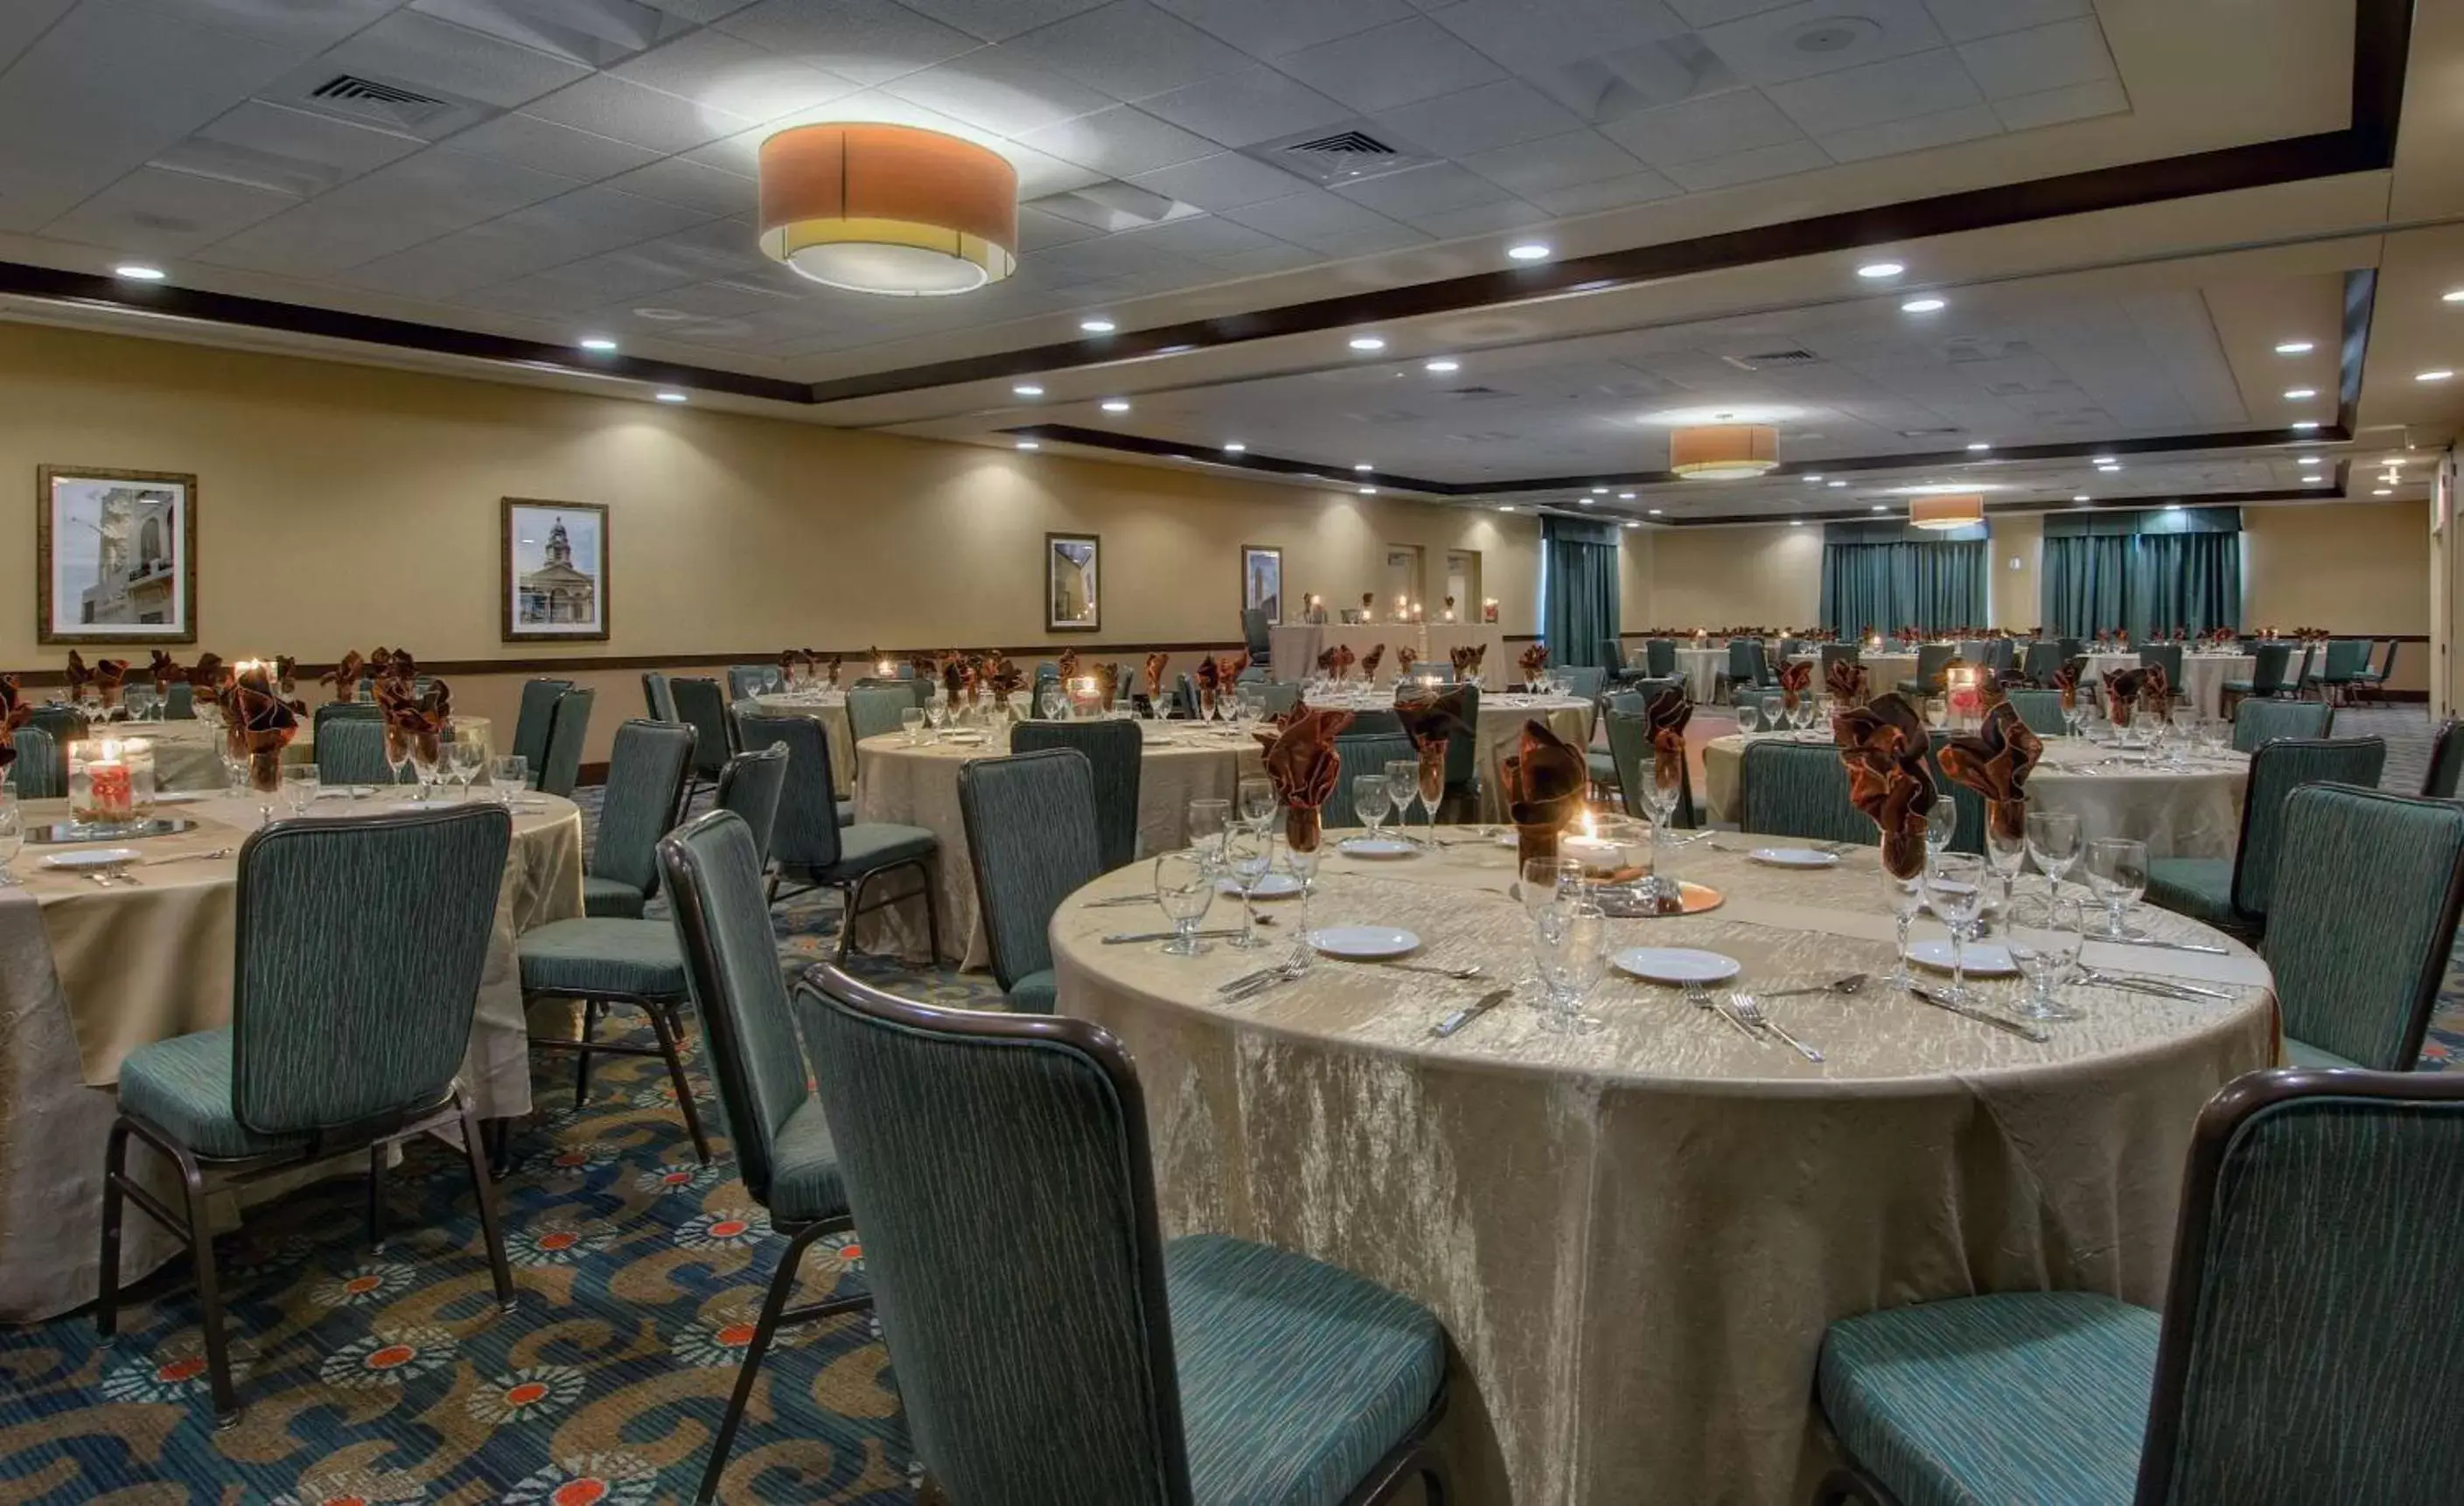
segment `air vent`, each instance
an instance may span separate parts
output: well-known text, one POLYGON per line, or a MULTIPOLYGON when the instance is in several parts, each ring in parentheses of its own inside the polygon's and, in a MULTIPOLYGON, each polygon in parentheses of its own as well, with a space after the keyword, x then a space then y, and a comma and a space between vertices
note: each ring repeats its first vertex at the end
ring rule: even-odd
POLYGON ((1441 395, 1472 401, 1505 398, 1511 395, 1504 391, 1487 385, 1474 384, 1444 390, 1441 395))
POLYGON ((1898 431, 1902 437, 1912 439, 1925 439, 1957 436, 1965 431, 1956 426, 1909 429, 1898 431))
POLYGON ((1349 130, 1293 144, 1283 149, 1290 152, 1346 156, 1385 158, 1398 155, 1395 148, 1361 130, 1349 130))
POLYGON ((332 78, 309 91, 309 98, 335 109, 385 123, 404 127, 414 126, 439 113, 454 107, 450 101, 359 76, 343 75, 332 78))
POLYGON ((1753 371, 1774 368, 1796 367, 1821 363, 1822 358, 1810 351, 1800 348, 1720 358, 1727 363, 1741 370, 1753 371))
POLYGON ((1362 118, 1247 147, 1244 155, 1325 186, 1339 186, 1438 162, 1441 159, 1362 118))

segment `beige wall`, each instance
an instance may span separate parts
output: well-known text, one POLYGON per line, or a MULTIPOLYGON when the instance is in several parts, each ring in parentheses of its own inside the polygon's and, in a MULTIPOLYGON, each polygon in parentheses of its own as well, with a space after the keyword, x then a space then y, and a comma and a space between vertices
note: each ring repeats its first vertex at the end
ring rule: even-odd
POLYGON ((1632 628, 1736 625, 1797 626, 1814 623, 1819 608, 1822 531, 1818 526, 1792 527, 1783 525, 1661 529, 1652 536, 1651 585, 1647 608, 1627 621, 1632 628))
MULTIPOLYGON (((33 586, 34 469, 39 463, 193 472, 198 478, 198 594, 202 650, 328 662, 349 648, 399 644, 432 661, 765 653, 791 644, 836 650, 1061 644, 1043 632, 1040 562, 1045 531, 1097 532, 1104 538, 1103 632, 1080 644, 1236 643, 1241 544, 1283 547, 1287 600, 1316 590, 1335 605, 1379 584, 1389 542, 1422 548, 1434 602, 1447 548, 1476 550, 1507 633, 1534 631, 1536 520, 1199 474, 837 430, 809 424, 301 360, 0 324, 0 578, 33 586), (500 643, 499 498, 509 495, 608 504, 613 639, 605 644, 500 643)), ((32 596, 0 616, 0 667, 55 672, 67 650, 35 644, 32 596)), ((637 674, 630 670, 584 676, 602 687, 592 757, 621 716, 638 713, 637 674)), ((463 710, 511 718, 519 676, 456 675, 463 710)))
MULTIPOLYGON (((2253 627, 2322 626, 2345 635, 2426 634, 2430 631, 2429 502, 2404 501, 2244 508, 2244 623, 2253 627)), ((2389 688, 2420 692, 2428 687, 2429 647, 2421 643, 2401 644, 2389 688)))

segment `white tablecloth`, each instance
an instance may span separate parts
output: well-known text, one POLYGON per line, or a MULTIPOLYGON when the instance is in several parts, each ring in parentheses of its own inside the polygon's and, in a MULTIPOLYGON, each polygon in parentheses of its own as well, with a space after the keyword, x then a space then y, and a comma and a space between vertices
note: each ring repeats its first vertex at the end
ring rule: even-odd
MULTIPOLYGON (((2255 670, 2254 655, 2184 653, 2182 683, 2173 687, 2176 693, 2189 693, 2201 717, 2212 719, 2221 715, 2221 686, 2228 680, 2251 680, 2255 670)), ((2136 650, 2128 652, 2100 652, 2088 654, 2090 671, 2101 683, 2106 676, 2137 668, 2141 661, 2136 650)))
POLYGON ((842 799, 850 796, 855 784, 855 750, 843 692, 826 692, 815 697, 776 694, 756 695, 753 700, 765 715, 800 715, 822 723, 830 760, 835 793, 842 799))
POLYGON ((1287 624, 1269 628, 1272 677, 1280 682, 1299 683, 1314 673, 1319 653, 1339 644, 1350 646, 1357 657, 1383 644, 1386 652, 1380 667, 1380 679, 1391 679, 1397 670, 1397 650, 1409 644, 1423 662, 1451 666, 1451 650, 1458 646, 1478 646, 1485 649, 1481 672, 1485 684, 1502 686, 1521 678, 1507 650, 1498 623, 1287 624))

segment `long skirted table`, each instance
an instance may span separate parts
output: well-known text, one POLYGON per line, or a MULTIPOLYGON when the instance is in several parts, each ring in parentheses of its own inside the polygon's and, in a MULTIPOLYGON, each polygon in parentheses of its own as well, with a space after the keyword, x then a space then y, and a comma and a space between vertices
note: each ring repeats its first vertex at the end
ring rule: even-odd
MULTIPOLYGON (((0 1320, 26 1321, 59 1314, 95 1298, 104 1152, 121 1060, 138 1045, 230 1024, 239 844, 261 823, 257 801, 217 796, 160 808, 195 821, 194 830, 130 843, 149 865, 133 871, 138 883, 100 887, 83 875, 40 867, 43 856, 75 849, 31 843, 10 867, 23 884, 0 889, 0 1320)), ((582 819, 571 801, 531 795, 516 821, 461 1079, 481 1117, 522 1115, 531 1109, 526 1024, 514 945, 519 931, 582 913, 582 819)), ((123 1272, 131 1280, 177 1254, 177 1245, 148 1219, 129 1218, 123 1235, 123 1272)), ((162 1157, 132 1157, 139 1175, 176 1206, 178 1196, 162 1157)), ((396 801, 320 800, 318 818, 398 810, 396 801)), ((29 826, 66 818, 64 801, 26 801, 29 826)))
POLYGON ((1383 663, 1390 673, 1397 664, 1396 651, 1406 644, 1414 647, 1423 661, 1438 666, 1451 666, 1451 651, 1458 647, 1478 647, 1484 650, 1481 673, 1485 684, 1502 686, 1520 678, 1507 651, 1498 623, 1398 623, 1354 624, 1287 624, 1269 628, 1271 673, 1277 681, 1300 682, 1315 671, 1320 652, 1341 644, 1362 658, 1381 644, 1387 651, 1383 663))
POLYGON ((834 794, 842 799, 850 797, 855 785, 855 763, 854 743, 844 692, 832 691, 810 694, 774 693, 754 696, 753 701, 762 714, 775 716, 799 715, 821 723, 831 764, 834 794))
MULTIPOLYGON (((1453 1358, 1442 1439, 1463 1506, 1802 1502, 1825 1460, 1810 1409, 1816 1358, 1827 1323, 1870 1309, 1983 1292, 2074 1288, 2155 1305, 2167 1283, 2182 1168, 2199 1106, 2228 1080, 2276 1060, 2278 1037, 2270 974, 2255 955, 2187 919, 2146 910, 2136 919, 2155 935, 2225 944, 2226 956, 2089 946, 2089 963, 2193 976, 2231 990, 2231 1002, 2196 1005, 2083 987, 2065 991, 2083 1015, 2036 1045, 1869 984, 1859 995, 1773 1001, 1771 1015, 1827 1054, 1822 1065, 1740 1034, 1666 989, 1612 973, 1588 1001, 1605 1027, 1588 1036, 1552 1035, 1519 998, 1441 1041, 1431 1025, 1527 968, 1530 922, 1511 897, 1512 849, 1468 840, 1398 862, 1327 859, 1312 921, 1403 926, 1423 938, 1419 960, 1486 969, 1463 983, 1320 959, 1300 981, 1227 1005, 1215 989, 1254 966, 1254 954, 1221 948, 1194 960, 1096 942, 1121 913, 1081 902, 1133 891, 1144 874, 1111 874, 1064 904, 1052 924, 1061 1012, 1096 1021, 1125 1042, 1143 1080, 1164 1233, 1223 1232, 1302 1252, 1365 1275, 1426 1303, 1446 1325, 1453 1358)), ((1785 872, 1694 847, 1678 859, 1683 878, 1719 889, 1727 903, 1702 915, 1612 922, 1613 943, 1713 948, 1743 963, 1738 986, 1777 988, 1892 967, 1893 932, 1874 855, 1855 852, 1829 871, 1785 872)), ((2013 984, 1971 983, 2006 1010, 2013 984)))
MULTIPOLYGON (((2182 682, 2171 687, 2174 694, 2188 694, 2199 716, 2213 720, 2221 715, 2222 687, 2229 680, 2248 681, 2253 678, 2256 662, 2254 654, 2188 652, 2184 653, 2182 682)), ((2136 651, 2088 653, 2089 672, 2100 682, 2115 674, 2139 667, 2141 661, 2136 651)), ((2298 665, 2288 666, 2288 678, 2292 678, 2298 665)))
MULTIPOLYGON (((1479 814, 1482 820, 1496 821, 1506 819, 1500 765, 1517 753, 1525 724, 1538 720, 1561 740, 1582 749, 1591 742, 1597 709, 1594 702, 1577 697, 1483 692, 1474 735, 1478 752, 1475 761, 1481 780, 1479 814)), ((1393 709, 1393 689, 1363 686, 1311 696, 1311 707, 1363 711, 1393 709)))

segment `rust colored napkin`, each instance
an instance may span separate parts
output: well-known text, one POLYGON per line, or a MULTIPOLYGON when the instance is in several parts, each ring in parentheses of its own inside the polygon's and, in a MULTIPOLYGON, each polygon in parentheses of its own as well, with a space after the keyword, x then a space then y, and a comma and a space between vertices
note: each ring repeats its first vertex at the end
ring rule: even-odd
POLYGON ((250 786, 261 794, 279 789, 282 750, 297 736, 301 709, 280 696, 278 673, 261 663, 233 677, 225 705, 229 720, 225 735, 231 752, 248 759, 250 786))
POLYGON ((1449 650, 1449 656, 1459 681, 1467 680, 1477 673, 1482 653, 1480 648, 1470 645, 1455 646, 1449 650))
POLYGON ((1333 677, 1339 681, 1347 680, 1357 660, 1356 653, 1347 644, 1339 644, 1331 649, 1333 677))
POLYGON ((362 656, 357 650, 347 651, 334 668, 319 677, 320 682, 332 686, 336 702, 347 703, 355 699, 363 664, 362 656))
POLYGON ((1464 717, 1466 695, 1461 688, 1441 695, 1422 695, 1397 703, 1396 712, 1416 748, 1418 767, 1418 787, 1432 805, 1442 793, 1450 740, 1455 734, 1471 735, 1472 729, 1464 717))
POLYGON ((223 699, 232 676, 218 654, 208 652, 200 656, 196 665, 186 672, 192 688, 193 699, 217 703, 223 699))
POLYGON ((1092 671, 1101 704, 1108 711, 1114 707, 1118 692, 1119 667, 1115 663, 1103 662, 1096 665, 1092 671))
POLYGON ((1242 673, 1250 666, 1250 656, 1245 652, 1221 655, 1217 658, 1220 686, 1228 688, 1236 686, 1242 673))
POLYGON ((22 703, 18 676, 12 674, 0 677, 0 776, 12 764, 16 756, 13 739, 15 731, 31 719, 32 708, 22 703))
MULTIPOLYGON (((1195 669, 1194 682, 1201 696, 1209 703, 1218 691, 1220 671, 1218 665, 1212 656, 1201 656, 1195 669)), ((1209 709, 1204 706, 1200 707, 1201 713, 1209 709)))
POLYGON ((286 699, 295 697, 297 672, 297 661, 295 657, 278 655, 274 662, 275 666, 275 689, 279 695, 286 699))
POLYGON ((1337 651, 1335 647, 1331 646, 1321 650, 1317 656, 1316 666, 1321 674, 1330 678, 1333 677, 1337 651))
POLYGON ((1899 693, 1889 692, 1835 719, 1835 736, 1851 780, 1850 801, 1876 822, 1881 838, 1881 862, 1888 872, 1903 880, 1913 880, 1924 871, 1925 861, 1925 817, 1937 797, 1926 762, 1928 733, 1915 711, 1899 693))
POLYGON ((1145 657, 1143 670, 1147 692, 1151 700, 1161 696, 1163 686, 1163 677, 1168 662, 1168 654, 1158 651, 1148 653, 1145 657))
POLYGON ((1853 661, 1839 660, 1830 665, 1826 677, 1826 688, 1829 693, 1846 707, 1852 708, 1863 705, 1868 698, 1870 676, 1867 667, 1853 661))
POLYGON ((999 697, 1005 697, 1019 689, 1023 681, 1023 675, 1017 666, 1004 655, 994 654, 987 657, 982 669, 984 686, 999 697))
POLYGON ((388 675, 374 682, 374 696, 383 712, 388 758, 398 764, 414 754, 432 762, 437 756, 445 725, 451 714, 451 689, 443 681, 433 681, 425 696, 415 693, 415 678, 388 675))
POLYGON ((1777 679, 1785 708, 1793 712, 1799 703, 1800 697, 1810 689, 1814 666, 1810 663, 1793 661, 1784 664, 1778 668, 1777 679))
POLYGON ((947 700, 954 706, 963 698, 972 700, 971 691, 974 681, 974 666, 965 656, 954 654, 942 664, 939 678, 947 700))
POLYGON ((1683 688, 1671 688, 1656 692, 1645 706, 1646 721, 1654 752, 1654 782, 1662 787, 1682 782, 1684 767, 1685 748, 1684 731, 1690 720, 1691 705, 1683 688))
POLYGON ((1334 740, 1353 720, 1351 711, 1312 708, 1303 704, 1271 724, 1271 730, 1254 733, 1264 748, 1263 764, 1286 811, 1287 840, 1300 852, 1315 851, 1322 821, 1322 806, 1337 786, 1341 762, 1334 740))
POLYGON ((2076 660, 2054 671, 2052 677, 2054 688, 2058 691, 2060 704, 2065 712, 2075 709, 2082 671, 2083 660, 2076 660))
POLYGON ((1056 659, 1057 679, 1066 691, 1071 682, 1080 677, 1080 662, 1078 652, 1073 649, 1064 649, 1056 659))
POLYGON ((94 667, 93 682, 99 704, 107 709, 119 706, 129 666, 127 661, 117 659, 101 659, 94 667))
POLYGON ((1499 773, 1507 812, 1517 829, 1519 861, 1556 856, 1562 830, 1580 808, 1590 775, 1584 753, 1557 737, 1542 721, 1529 719, 1523 728, 1518 752, 1502 762, 1499 773))
POLYGON ((2025 833, 2025 780, 2042 755, 2042 742, 2006 701, 1990 710, 1979 733, 1948 737, 1937 756, 1947 776, 1982 796, 1993 829, 2012 841, 2021 840, 2025 833))
POLYGON ((1527 685, 1544 672, 1549 661, 1549 650, 1544 644, 1535 643, 1526 647, 1518 656, 1517 663, 1522 671, 1527 685))
POLYGON ((1364 679, 1374 684, 1387 646, 1381 643, 1373 647, 1360 661, 1360 667, 1364 679))
POLYGON ((161 649, 151 650, 151 661, 147 669, 158 697, 166 696, 170 685, 175 679, 183 678, 177 661, 168 653, 161 649))
POLYGON ((1407 679, 1412 677, 1414 668, 1419 658, 1418 650, 1409 644, 1397 646, 1397 655, 1398 679, 1407 679))
POLYGON ((77 650, 72 648, 68 655, 65 674, 69 691, 69 699, 72 704, 82 700, 85 687, 92 683, 94 676, 77 650))

